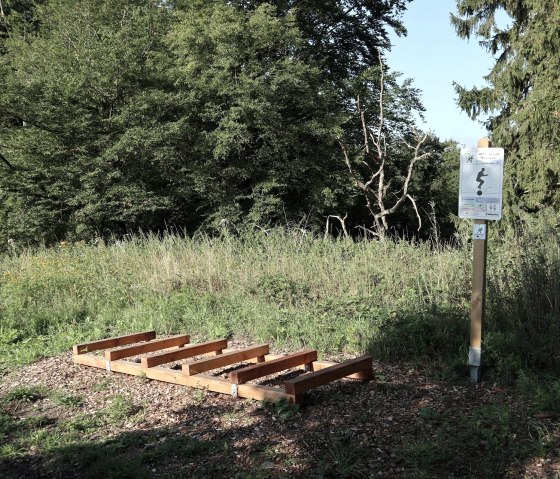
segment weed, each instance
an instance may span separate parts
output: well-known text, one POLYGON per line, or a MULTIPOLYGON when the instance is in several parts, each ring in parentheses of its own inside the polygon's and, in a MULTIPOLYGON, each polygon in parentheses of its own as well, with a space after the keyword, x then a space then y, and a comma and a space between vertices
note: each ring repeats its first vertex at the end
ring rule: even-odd
POLYGON ((184 460, 209 451, 212 447, 212 443, 186 437, 178 436, 162 436, 154 446, 146 451, 142 457, 142 463, 146 464, 155 465, 168 461, 172 458, 180 458, 184 460))
POLYGON ((35 429, 39 428, 43 428, 49 425, 55 424, 57 422, 56 419, 43 415, 38 416, 32 416, 27 418, 23 421, 23 425, 29 428, 33 428, 35 429))
POLYGON ((523 445, 518 444, 515 440, 515 434, 511 429, 510 413, 507 407, 496 404, 490 404, 476 409, 468 416, 455 418, 443 417, 428 408, 421 410, 420 414, 423 419, 436 424, 436 433, 428 439, 418 441, 406 447, 404 453, 407 462, 417 473, 418 477, 432 477, 436 470, 441 471, 441 467, 469 467, 469 470, 460 471, 462 475, 473 477, 497 477, 501 475, 506 464, 506 458, 521 458, 526 452, 523 445), (472 454, 473 450, 478 452, 476 462, 469 461, 467 457, 461 458, 467 454, 472 454))
POLYGON ((46 388, 41 385, 36 385, 32 386, 20 386, 15 388, 10 391, 4 396, 4 400, 9 402, 32 403, 42 399, 46 397, 46 388))
POLYGON ((204 389, 193 388, 191 392, 190 392, 193 399, 194 399, 198 402, 202 402, 205 401, 206 397, 206 393, 204 389))
POLYGON ((281 421, 286 421, 292 418, 295 414, 299 412, 300 408, 299 404, 294 404, 284 399, 274 402, 262 402, 261 406, 263 409, 267 410, 281 421))
POLYGON ((62 424, 62 429, 70 432, 74 431, 79 432, 87 432, 98 429, 104 425, 103 417, 99 414, 80 414, 62 424))
POLYGON ((113 445, 110 443, 92 444, 94 443, 71 444, 60 448, 57 452, 56 461, 51 466, 53 470, 57 472, 56 476, 61 477, 70 474, 88 479, 94 479, 102 477, 108 477, 118 479, 146 479, 152 477, 147 470, 142 466, 140 456, 117 454, 113 445))
POLYGON ((439 418, 439 415, 434 409, 427 407, 423 408, 421 408, 418 413, 420 417, 424 420, 429 422, 433 422, 439 418))
POLYGON ((107 378, 103 378, 98 382, 92 386, 92 390, 96 392, 101 392, 109 390, 111 383, 111 379, 106 377, 107 378))
POLYGON ((15 458, 24 454, 26 452, 22 449, 13 444, 8 443, 0 445, 0 459, 11 459, 15 458))
POLYGON ((560 380, 554 377, 549 377, 545 376, 539 377, 521 370, 517 382, 517 386, 519 393, 530 401, 530 413, 546 413, 560 415, 560 380))
POLYGON ((73 408, 78 408, 82 406, 84 402, 83 398, 79 396, 69 393, 62 391, 58 391, 53 393, 50 397, 53 402, 58 405, 73 408))
MULTIPOLYGON (((117 395, 110 404, 104 411, 104 413, 107 417, 110 423, 118 423, 128 419, 131 419, 143 411, 143 406, 134 403, 130 397, 121 395, 117 395)), ((137 416, 135 419, 139 419, 137 416)))
POLYGON ((368 469, 365 461, 366 453, 359 443, 354 434, 349 432, 332 433, 329 438, 329 455, 319 461, 318 467, 316 472, 319 477, 361 478, 366 478, 368 469))

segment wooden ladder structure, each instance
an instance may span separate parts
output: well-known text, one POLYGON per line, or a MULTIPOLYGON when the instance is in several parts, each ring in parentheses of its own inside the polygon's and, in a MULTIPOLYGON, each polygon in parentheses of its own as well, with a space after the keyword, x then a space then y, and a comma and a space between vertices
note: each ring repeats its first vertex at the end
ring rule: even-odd
POLYGON ((238 397, 274 402, 284 400, 293 403, 301 403, 306 391, 342 378, 370 380, 373 376, 371 356, 364 356, 338 363, 317 360, 317 351, 310 349, 287 355, 269 355, 269 344, 263 344, 242 349, 227 349, 227 339, 191 344, 189 335, 184 334, 157 340, 155 330, 126 335, 75 345, 72 350, 74 363, 147 378, 227 394, 238 397), (283 382, 284 388, 248 383, 250 381, 291 369, 304 366, 305 373, 283 382), (232 366, 240 363, 250 364, 231 371, 228 379, 211 375, 209 371, 232 366), (161 365, 191 359, 182 365, 182 371, 161 365), (129 360, 139 357, 139 362, 129 360))

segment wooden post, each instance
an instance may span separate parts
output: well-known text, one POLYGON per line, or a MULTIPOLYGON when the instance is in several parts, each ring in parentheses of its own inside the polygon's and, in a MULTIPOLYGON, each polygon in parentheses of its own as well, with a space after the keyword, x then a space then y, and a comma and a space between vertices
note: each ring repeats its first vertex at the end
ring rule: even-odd
MULTIPOLYGON (((473 239, 473 266, 471 308, 471 319, 470 342, 468 361, 471 382, 476 383, 480 382, 481 376, 480 368, 482 364, 482 329, 484 320, 485 312, 486 280, 487 248, 488 226, 488 220, 474 220, 473 228, 477 225, 484 225, 485 232, 484 239, 473 239)), ((491 145, 489 138, 483 138, 478 141, 477 148, 489 148, 491 145)))

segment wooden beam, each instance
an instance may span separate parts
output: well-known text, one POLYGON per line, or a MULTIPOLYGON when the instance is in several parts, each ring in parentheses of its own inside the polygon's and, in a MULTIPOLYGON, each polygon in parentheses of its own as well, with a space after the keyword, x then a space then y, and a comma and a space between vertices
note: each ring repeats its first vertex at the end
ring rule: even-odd
POLYGON ((143 341, 148 341, 155 339, 156 335, 155 331, 145 331, 143 332, 109 338, 101 340, 78 344, 73 346, 73 354, 77 355, 104 349, 111 348, 143 341))
MULTIPOLYGON (((155 380, 197 388, 230 395, 234 392, 234 387, 237 397, 274 402, 281 400, 285 400, 291 402, 295 401, 293 396, 287 395, 282 389, 267 386, 255 385, 233 385, 227 379, 201 374, 190 376, 185 375, 180 371, 158 366, 146 369, 142 368, 139 364, 124 360, 111 361, 111 371, 144 377, 155 380)), ((107 366, 104 358, 88 354, 72 357, 75 363, 103 369, 107 366)))
POLYGON ((191 363, 183 364, 182 369, 183 373, 189 376, 230 365, 247 360, 248 359, 261 357, 264 362, 264 355, 269 353, 269 344, 263 344, 257 346, 222 354, 212 358, 199 360, 191 363))
POLYGON ((172 351, 159 353, 152 356, 141 358, 141 365, 143 368, 147 368, 196 356, 202 354, 213 352, 221 353, 221 351, 227 347, 227 339, 222 339, 198 344, 194 344, 172 351))
POLYGON ((276 373, 288 369, 305 364, 309 364, 317 359, 317 351, 310 349, 269 361, 267 361, 253 365, 234 371, 229 374, 230 381, 235 384, 242 384, 254 379, 276 373))
MULTIPOLYGON (((348 379, 363 380, 368 380, 372 378, 372 370, 365 370, 363 371, 359 371, 355 373, 344 376, 344 378, 348 379)), ((311 366, 311 370, 315 372, 330 367, 335 366, 339 363, 327 361, 314 361, 311 366)))
POLYGON ((296 378, 284 382, 285 388, 285 392, 290 395, 295 396, 296 402, 300 402, 298 396, 311 389, 331 382, 335 380, 343 378, 349 374, 361 371, 367 371, 370 379, 373 375, 372 366, 372 358, 369 356, 364 356, 349 360, 343 362, 312 373, 304 374, 296 378))
MULTIPOLYGON (((311 371, 316 371, 340 364, 336 362, 326 361, 320 361, 314 361, 311 365, 311 371)), ((347 375, 344 377, 348 379, 365 380, 371 379, 371 373, 368 373, 368 371, 362 371, 347 375)), ((264 356, 265 362, 270 361, 284 357, 283 355, 275 354, 268 354, 264 356)), ((252 359, 247 359, 246 362, 249 363, 255 363, 259 362, 256 357, 252 359)), ((230 349, 226 349, 222 351, 225 353, 234 351, 230 349)))
POLYGON ((118 349, 105 351, 105 359, 111 361, 112 361, 128 357, 136 356, 140 354, 159 350, 176 346, 182 346, 190 342, 190 336, 184 334, 182 335, 177 335, 170 338, 163 339, 146 342, 136 345, 120 348, 118 349))

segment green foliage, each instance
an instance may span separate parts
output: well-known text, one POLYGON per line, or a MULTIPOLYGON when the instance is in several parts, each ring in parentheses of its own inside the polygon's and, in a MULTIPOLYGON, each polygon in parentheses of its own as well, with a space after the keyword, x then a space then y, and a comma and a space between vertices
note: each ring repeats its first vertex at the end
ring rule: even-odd
POLYGON ((483 112, 492 114, 487 123, 495 146, 505 147, 506 153, 506 189, 510 212, 517 213, 519 208, 526 211, 535 211, 547 206, 559 207, 560 203, 558 184, 560 173, 560 157, 558 151, 560 140, 560 103, 556 92, 559 84, 556 72, 560 69, 559 43, 560 39, 560 7, 555 0, 501 1, 457 0, 458 14, 451 20, 461 38, 479 37, 483 46, 496 58, 496 63, 487 77, 488 85, 482 88, 467 89, 458 85, 459 105, 474 118, 483 112), (505 26, 496 23, 496 15, 502 9, 509 17, 505 26))
MULTIPOLYGON (((68 349, 78 342, 154 328, 163 333, 195 332, 202 338, 236 337, 269 342, 282 349, 313 347, 323 352, 371 352, 379 359, 429 362, 444 375, 463 376, 470 307, 471 251, 467 238, 452 247, 431 243, 330 241, 274 229, 266 235, 250 229, 239 236, 184 238, 175 236, 134 238, 110 247, 78 244, 2 257, 0 267, 0 359, 4 369, 68 349)), ((509 233, 491 238, 493 245, 488 267, 488 292, 484 344, 487 373, 503 380, 515 380, 521 369, 559 371, 557 344, 560 337, 559 313, 560 247, 554 215, 526 219, 522 236, 509 233)))
POLYGON ((183 460, 202 454, 212 449, 212 443, 186 437, 170 437, 164 436, 160 441, 159 446, 147 450, 142 456, 141 462, 151 466, 155 466, 167 463, 170 459, 179 457, 183 460))
POLYGON ((117 395, 111 402, 109 406, 104 410, 103 414, 106 415, 107 419, 110 423, 119 423, 125 420, 129 420, 143 411, 143 406, 134 403, 131 398, 121 395, 117 395))
POLYGON ((281 307, 290 306, 296 306, 302 303, 309 302, 310 288, 290 278, 280 275, 264 275, 258 279, 255 289, 254 290, 255 294, 259 295, 281 307))
POLYGON ((328 448, 330 454, 326 457, 322 458, 318 461, 317 474, 320 477, 360 478, 367 478, 368 467, 365 460, 366 456, 363 446, 361 446, 358 438, 351 432, 344 432, 331 432, 328 438, 329 444, 328 448))
POLYGON ((189 123, 188 134, 193 143, 188 155, 195 160, 196 170, 192 175, 192 185, 211 213, 209 219, 217 224, 223 219, 233 224, 243 220, 260 224, 279 223, 285 214, 298 218, 316 203, 313 198, 315 185, 324 182, 332 161, 332 135, 340 121, 332 89, 324 80, 319 69, 301 59, 299 50, 304 41, 291 13, 280 15, 272 5, 263 4, 250 11, 233 8, 221 2, 212 2, 201 7, 189 6, 169 34, 169 45, 176 55, 174 75, 179 89, 187 94, 199 116, 189 123), (321 151, 322 162, 317 161, 317 151, 321 151))
POLYGON ((277 417, 280 421, 285 422, 292 418, 295 414, 299 412, 300 408, 299 404, 293 404, 288 401, 284 399, 274 402, 262 402, 261 407, 270 412, 273 416, 277 417))
POLYGON ((72 408, 78 408, 82 406, 85 400, 80 396, 71 394, 64 391, 57 391, 50 395, 52 401, 56 404, 72 408))
POLYGON ((3 400, 10 402, 21 402, 32 403, 38 401, 46 396, 46 387, 39 385, 34 385, 30 386, 19 386, 11 390, 3 396, 3 400))
POLYGON ((533 373, 526 371, 520 371, 517 383, 518 392, 530 402, 530 413, 540 413, 551 414, 557 416, 560 414, 560 381, 557 377, 545 374, 540 377, 533 373))
MULTIPOLYGON (((203 2, 133 0, 55 0, 49 1, 7 0, 0 27, 0 137, 0 248, 15 251, 24 245, 124 235, 132 231, 179 230, 190 234, 201 229, 234 231, 241 223, 263 226, 304 223, 306 228, 322 228, 326 215, 348 210, 352 225, 363 224, 368 214, 352 187, 336 138, 345 137, 356 148, 361 136, 355 104, 358 94, 375 117, 379 96, 378 50, 389 47, 387 29, 405 33, 400 17, 409 0, 331 0, 324 2, 209 1, 203 2)), ((401 137, 414 124, 410 111, 421 109, 417 92, 408 80, 397 82, 397 75, 387 73, 387 138, 401 137)), ((387 164, 397 190, 402 183, 403 150, 396 151, 391 140, 392 154, 387 164)), ((394 225, 402 231, 415 216, 407 209, 394 225)), ((43 328, 42 318, 36 318, 36 330, 43 328)))

